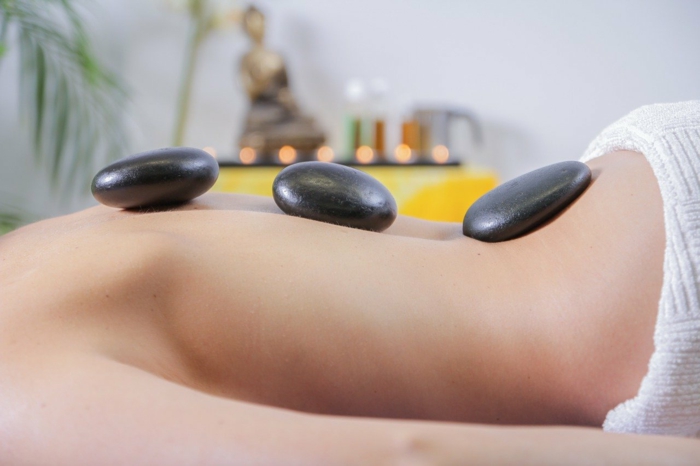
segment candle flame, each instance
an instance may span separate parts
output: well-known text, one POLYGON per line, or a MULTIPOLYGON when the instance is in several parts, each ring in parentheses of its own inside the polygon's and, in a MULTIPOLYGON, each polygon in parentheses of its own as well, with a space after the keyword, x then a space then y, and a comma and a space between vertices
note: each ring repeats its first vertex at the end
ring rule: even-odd
POLYGON ((210 146, 208 146, 201 149, 205 152, 209 153, 212 157, 217 158, 217 152, 215 148, 210 146))
POLYGON ((396 147, 395 152, 395 157, 398 163, 406 163, 410 161, 412 156, 412 151, 409 145, 405 144, 401 144, 396 147))
POLYGON ((256 159, 256 152, 253 148, 249 147, 245 147, 240 150, 239 154, 239 158, 242 163, 248 165, 254 163, 256 159))
POLYGON ((436 145, 432 150, 432 157, 435 162, 439 164, 443 164, 447 162, 449 158, 449 150, 446 146, 442 145, 436 145))
POLYGON ((296 160, 297 156, 297 152, 292 146, 286 145, 281 147, 278 154, 279 160, 282 164, 288 165, 292 163, 296 160))
POLYGON ((371 162, 374 158, 374 151, 368 146, 360 146, 356 151, 356 158, 359 163, 363 164, 367 164, 371 162))
POLYGON ((323 146, 318 149, 317 154, 317 159, 318 161, 327 162, 332 162, 335 156, 334 152, 331 147, 327 146, 323 146))

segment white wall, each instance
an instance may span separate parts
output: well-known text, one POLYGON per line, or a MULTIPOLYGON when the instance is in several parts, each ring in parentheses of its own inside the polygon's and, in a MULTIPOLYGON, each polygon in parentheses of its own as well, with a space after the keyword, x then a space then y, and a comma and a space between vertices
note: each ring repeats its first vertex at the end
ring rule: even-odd
MULTIPOLYGON (((449 103, 466 106, 480 115, 487 129, 486 146, 478 161, 495 166, 506 179, 533 168, 556 161, 578 158, 588 143, 603 127, 639 105, 700 98, 700 2, 693 0, 590 0, 583 2, 548 0, 512 1, 500 0, 266 0, 259 3, 268 16, 268 45, 286 56, 294 90, 304 108, 324 123, 337 147, 341 142, 342 92, 346 79, 384 77, 391 85, 392 108, 397 115, 417 102, 449 103)), ((132 116, 135 133, 133 151, 169 145, 173 122, 175 97, 187 28, 184 15, 168 10, 160 0, 97 0, 100 6, 94 9, 94 30, 102 46, 109 50, 112 63, 124 72, 133 90, 132 116)), ((194 146, 214 145, 221 152, 232 152, 247 102, 235 78, 235 63, 248 46, 240 31, 217 32, 204 46, 197 78, 187 143, 194 146)), ((48 190, 35 185, 41 178, 34 175, 23 134, 18 133, 15 103, 16 72, 12 56, 0 69, 0 192, 11 192, 39 214, 57 213, 70 207, 48 205, 44 199, 48 190)))

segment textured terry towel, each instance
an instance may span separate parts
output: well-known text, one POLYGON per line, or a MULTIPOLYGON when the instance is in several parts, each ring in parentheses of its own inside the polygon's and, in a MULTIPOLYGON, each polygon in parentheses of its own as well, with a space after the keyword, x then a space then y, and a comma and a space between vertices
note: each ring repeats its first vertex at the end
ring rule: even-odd
POLYGON ((603 428, 608 431, 618 432, 660 434, 700 437, 700 100, 680 103, 651 105, 639 108, 606 129, 593 141, 581 160, 586 161, 616 150, 631 150, 644 154, 651 166, 659 184, 663 202, 666 239, 663 282, 654 337, 655 349, 637 396, 620 404, 608 413, 603 428))

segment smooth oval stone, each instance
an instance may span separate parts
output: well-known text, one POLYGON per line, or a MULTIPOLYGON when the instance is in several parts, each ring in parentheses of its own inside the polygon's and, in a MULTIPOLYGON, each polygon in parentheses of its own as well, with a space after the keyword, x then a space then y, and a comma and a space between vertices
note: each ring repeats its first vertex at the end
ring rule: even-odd
POLYGON ((468 209, 463 222, 463 235, 485 242, 499 242, 515 238, 536 228, 566 208, 587 188, 591 179, 591 172, 588 166, 583 163, 575 161, 568 161, 547 166, 525 174, 491 190, 480 198, 468 209))
POLYGON ((277 205, 287 214, 339 225, 378 232, 386 229, 393 223, 397 215, 397 206, 393 197, 386 187, 369 175, 353 168, 333 163, 319 162, 302 162, 288 166, 279 173, 273 184, 273 196, 277 205))
POLYGON ((181 147, 144 152, 123 158, 106 167, 96 174, 91 185, 93 196, 101 203, 108 206, 128 209, 184 203, 202 195, 212 187, 218 178, 219 170, 217 161, 208 153, 198 149, 181 147))

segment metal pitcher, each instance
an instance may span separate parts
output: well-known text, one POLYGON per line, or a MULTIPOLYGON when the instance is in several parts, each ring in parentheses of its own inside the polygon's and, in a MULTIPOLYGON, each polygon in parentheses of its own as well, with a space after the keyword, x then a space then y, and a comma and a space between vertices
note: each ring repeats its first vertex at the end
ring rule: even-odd
POLYGON ((452 122, 456 120, 466 120, 469 124, 473 142, 475 147, 481 146, 483 139, 483 134, 481 125, 474 113, 466 109, 450 107, 419 107, 414 110, 413 119, 419 126, 419 133, 417 150, 422 161, 436 163, 450 163, 466 157, 470 154, 459 154, 454 144, 454 139, 452 133, 452 122))

